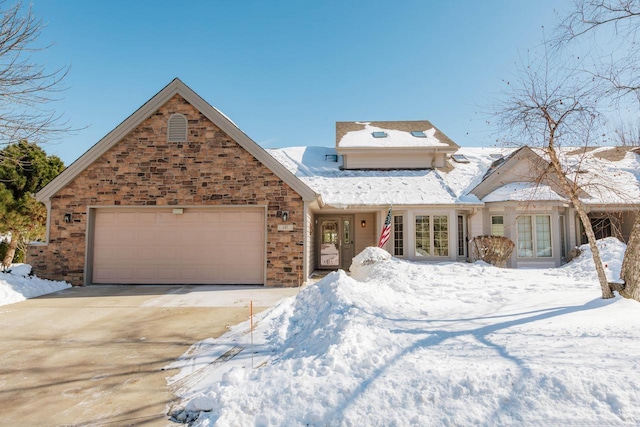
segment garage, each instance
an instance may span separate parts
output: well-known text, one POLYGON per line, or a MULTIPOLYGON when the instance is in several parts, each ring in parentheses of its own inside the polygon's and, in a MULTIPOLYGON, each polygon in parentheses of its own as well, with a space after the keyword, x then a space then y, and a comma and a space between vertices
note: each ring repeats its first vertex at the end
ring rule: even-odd
POLYGON ((219 208, 100 208, 94 210, 92 269, 92 283, 97 284, 264 284, 265 258, 265 207, 245 208, 219 208))

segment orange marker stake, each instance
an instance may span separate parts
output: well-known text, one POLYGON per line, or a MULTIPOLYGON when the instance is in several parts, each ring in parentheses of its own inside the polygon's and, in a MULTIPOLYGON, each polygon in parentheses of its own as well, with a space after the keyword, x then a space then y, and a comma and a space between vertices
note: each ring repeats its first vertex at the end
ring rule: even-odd
POLYGON ((251 353, 251 364, 253 370, 254 368, 254 361, 253 340, 253 317, 252 300, 250 300, 250 331, 251 345, 250 349, 251 353))

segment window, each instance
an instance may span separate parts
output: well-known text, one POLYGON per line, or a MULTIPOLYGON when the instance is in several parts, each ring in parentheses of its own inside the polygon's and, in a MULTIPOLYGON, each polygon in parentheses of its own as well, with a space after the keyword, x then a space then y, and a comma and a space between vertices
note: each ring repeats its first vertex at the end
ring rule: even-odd
POLYGON ((541 257, 551 257, 551 232, 550 215, 536 215, 536 256, 541 257))
POLYGON ((186 142, 187 140, 188 125, 187 120, 185 116, 181 114, 173 114, 168 121, 168 128, 167 132, 168 136, 168 142, 186 142))
POLYGON ((338 155, 336 154, 326 154, 325 157, 325 161, 330 162, 338 162, 338 155))
POLYGON ((416 226, 416 256, 431 256, 430 246, 430 217, 426 216, 418 215, 415 220, 416 226))
POLYGON ((451 156, 454 161, 458 163, 470 163, 470 162, 466 156, 462 154, 454 154, 451 156))
POLYGON ((421 138, 425 138, 427 137, 424 131, 411 131, 411 135, 415 137, 421 138))
POLYGON ((466 251, 465 248, 465 244, 464 221, 464 216, 462 215, 458 215, 457 218, 458 234, 457 238, 458 246, 458 256, 465 256, 466 251))
POLYGON ((404 256, 404 226, 403 222, 404 218, 402 215, 396 215, 393 220, 394 228, 394 256, 404 256))
POLYGON ((518 232, 518 257, 533 257, 533 240, 531 218, 530 216, 522 216, 518 218, 517 222, 518 232))
POLYGON ((350 228, 351 230, 350 220, 343 220, 343 238, 344 244, 348 245, 349 244, 351 243, 350 228))
POLYGON ((441 257, 448 256, 449 252, 448 247, 449 240, 448 219, 447 215, 417 215, 415 219, 416 231, 416 242, 415 244, 416 256, 428 256, 441 257))
POLYGON ((374 138, 385 138, 387 137, 387 133, 383 131, 376 131, 371 133, 374 138))
POLYGON ((565 221, 565 217, 563 215, 559 216, 560 237, 561 255, 562 259, 566 259, 567 254, 566 247, 565 221))
POLYGON ((550 215, 524 215, 517 218, 517 224, 518 234, 517 241, 518 257, 552 257, 550 215))
POLYGON ((496 236, 504 236, 504 217, 502 216, 491 216, 491 235, 496 236))

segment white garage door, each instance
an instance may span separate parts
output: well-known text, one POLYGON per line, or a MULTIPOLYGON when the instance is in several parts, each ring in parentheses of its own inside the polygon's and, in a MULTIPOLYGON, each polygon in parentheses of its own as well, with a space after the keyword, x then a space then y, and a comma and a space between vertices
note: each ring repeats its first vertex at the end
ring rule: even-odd
POLYGON ((265 260, 265 214, 262 208, 234 210, 226 209, 184 209, 182 214, 175 213, 170 209, 97 209, 95 214, 93 264, 93 283, 100 284, 114 283, 121 284, 263 284, 265 260))

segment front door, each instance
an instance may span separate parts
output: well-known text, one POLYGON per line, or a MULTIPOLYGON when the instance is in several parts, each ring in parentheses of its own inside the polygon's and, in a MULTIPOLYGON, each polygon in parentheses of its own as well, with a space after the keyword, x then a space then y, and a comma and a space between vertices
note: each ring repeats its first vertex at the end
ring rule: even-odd
POLYGON ((339 221, 332 219, 321 220, 320 257, 320 268, 327 269, 334 269, 340 267, 340 248, 339 225, 339 221))
POLYGON ((353 216, 339 216, 341 217, 323 218, 319 219, 320 231, 319 241, 320 245, 318 253, 319 255, 318 265, 320 269, 336 269, 340 268, 346 270, 350 267, 354 253, 354 243, 353 216))

